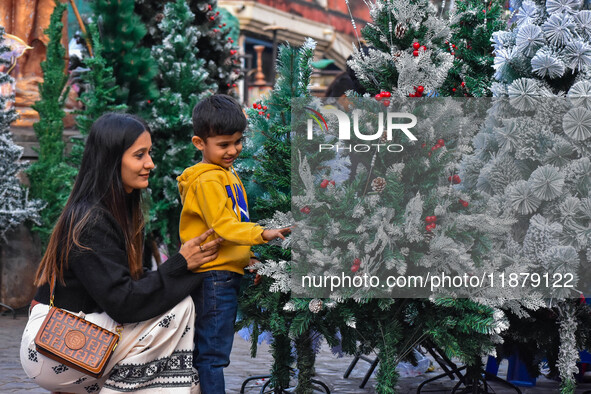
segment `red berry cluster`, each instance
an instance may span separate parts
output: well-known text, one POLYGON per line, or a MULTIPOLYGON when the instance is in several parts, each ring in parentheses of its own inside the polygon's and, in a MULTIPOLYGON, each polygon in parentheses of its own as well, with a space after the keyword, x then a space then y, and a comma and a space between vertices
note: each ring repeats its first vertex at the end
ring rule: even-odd
POLYGON ((390 106, 390 102, 389 98, 391 97, 391 93, 387 91, 381 91, 381 92, 375 95, 374 97, 377 101, 381 101, 383 98, 382 104, 386 107, 390 106))
POLYGON ((428 223, 425 227, 426 231, 430 232, 434 229, 436 228, 436 224, 437 218, 436 216, 428 216, 425 218, 425 222, 428 223))
POLYGON ((454 184, 458 184, 461 183, 461 179, 460 179, 459 175, 455 174, 456 175, 450 176, 448 177, 448 181, 454 184))
POLYGON ((270 114, 264 112, 269 108, 265 105, 263 105, 259 103, 253 103, 253 108, 259 110, 258 114, 264 116, 265 114, 267 118, 270 118, 270 114))
POLYGON ((231 86, 235 88, 236 87, 238 86, 234 83, 233 84, 227 83, 227 87, 230 87, 231 86))
POLYGON ((304 206, 304 207, 300 209, 300 213, 301 212, 305 214, 309 214, 311 211, 310 207, 308 206, 304 206))
POLYGON ((335 186, 335 182, 334 180, 330 180, 330 181, 326 179, 323 179, 320 184, 320 187, 323 188, 327 188, 329 184, 333 186, 335 186))
POLYGON ((422 97, 422 95, 424 91, 424 86, 420 85, 415 87, 415 93, 411 93, 410 92, 409 97, 422 97))
POLYGON ((221 30, 223 26, 224 28, 226 25, 226 23, 222 23, 224 24, 219 24, 218 27, 219 29, 215 28, 213 30, 214 33, 217 33, 221 31, 220 28, 221 30))
POLYGON ((436 144, 431 148, 431 151, 437 150, 438 149, 444 146, 445 146, 445 141, 442 139, 438 139, 436 144))
MULTIPOLYGON (((463 92, 464 90, 464 96, 469 96, 469 95, 466 89, 466 85, 464 81, 462 81, 460 85, 462 90, 463 92)), ((452 92, 454 93, 458 90, 455 88, 456 87, 452 88, 452 92)))
POLYGON ((419 57, 419 49, 423 50, 421 51, 426 51, 426 46, 422 45, 417 41, 416 41, 414 42, 413 43, 413 56, 417 57, 418 55, 419 57))
MULTIPOLYGON (((431 153, 436 150, 444 146, 445 146, 445 141, 442 139, 438 139, 435 145, 431 147, 431 152, 429 152, 429 156, 431 156, 431 153)), ((425 147, 426 145, 427 144, 423 144, 422 147, 425 147)))
MULTIPOLYGON (((219 12, 218 10, 215 14, 215 15, 210 16, 209 19, 212 21, 214 21, 219 14, 219 12)), ((213 10, 212 9, 211 5, 208 5, 209 11, 213 10)))
POLYGON ((360 267, 361 263, 361 260, 359 258, 355 258, 351 267, 351 271, 354 273, 358 271, 360 267))
POLYGON ((464 207, 465 207, 465 208, 469 206, 469 202, 462 199, 459 199, 459 203, 464 207))

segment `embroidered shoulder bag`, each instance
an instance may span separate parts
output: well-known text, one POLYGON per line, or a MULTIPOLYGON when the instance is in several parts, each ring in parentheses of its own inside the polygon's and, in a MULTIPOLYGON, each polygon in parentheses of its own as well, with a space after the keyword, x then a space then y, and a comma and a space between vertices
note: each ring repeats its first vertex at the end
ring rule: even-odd
POLYGON ((96 378, 101 377, 119 341, 122 329, 121 325, 117 326, 116 334, 84 319, 84 313, 76 315, 53 305, 55 285, 55 277, 52 276, 50 287, 50 309, 36 336, 34 341, 38 352, 47 357, 96 378))

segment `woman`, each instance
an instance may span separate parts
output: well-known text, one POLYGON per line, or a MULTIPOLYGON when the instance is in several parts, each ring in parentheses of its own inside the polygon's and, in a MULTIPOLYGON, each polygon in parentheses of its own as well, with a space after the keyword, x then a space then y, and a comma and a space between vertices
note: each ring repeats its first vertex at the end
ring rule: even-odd
POLYGON ((141 119, 130 115, 110 113, 102 116, 93 124, 87 140, 79 173, 68 201, 55 227, 36 275, 36 285, 40 286, 33 302, 30 316, 21 343, 21 362, 28 376, 47 390, 67 392, 125 392, 138 390, 181 393, 199 392, 191 362, 193 336, 194 306, 188 295, 199 285, 199 278, 189 271, 216 258, 221 239, 200 245, 211 234, 211 230, 185 243, 178 253, 159 266, 157 270, 144 272, 142 266, 143 234, 144 225, 140 190, 148 187, 149 173, 154 167, 151 157, 151 137, 149 129, 141 119), (120 341, 102 378, 96 379, 43 356, 36 351, 34 338, 49 309, 49 283, 55 279, 54 305, 75 313, 82 311, 86 319, 114 332, 118 323, 124 325, 120 341))

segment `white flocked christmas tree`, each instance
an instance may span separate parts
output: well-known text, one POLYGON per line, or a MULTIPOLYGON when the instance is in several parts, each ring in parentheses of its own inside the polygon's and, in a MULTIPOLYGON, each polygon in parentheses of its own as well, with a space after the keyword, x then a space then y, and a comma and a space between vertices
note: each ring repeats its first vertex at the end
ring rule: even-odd
POLYGON ((152 52, 159 69, 160 97, 154 102, 149 122, 154 134, 154 156, 159 164, 150 183, 153 200, 153 207, 151 227, 172 251, 178 249, 178 220, 180 212, 180 202, 176 178, 184 169, 192 164, 196 150, 191 144, 192 130, 191 119, 193 106, 200 100, 215 91, 216 86, 207 82, 209 74, 205 67, 205 61, 201 59, 197 43, 203 33, 193 25, 194 16, 185 0, 178 0, 167 4, 164 9, 164 16, 159 26, 164 37, 161 45, 154 46, 152 52))
MULTIPOLYGON (((43 208, 43 203, 38 200, 28 200, 27 191, 21 185, 17 175, 20 170, 26 167, 26 163, 19 161, 24 149, 13 142, 10 125, 17 117, 17 113, 11 103, 15 97, 0 93, 0 243, 5 237, 7 232, 27 220, 38 221, 38 211, 43 208)), ((10 87, 14 80, 5 72, 10 64, 11 50, 4 42, 4 29, 0 25, 0 87, 10 87)), ((10 88, 0 90, 0 92, 10 91, 10 88)))
POLYGON ((442 49, 451 36, 449 22, 438 16, 435 7, 428 0, 401 0, 385 1, 379 0, 369 5, 372 21, 362 31, 368 46, 364 49, 356 50, 348 64, 355 72, 358 79, 370 93, 390 92, 395 96, 407 97, 410 95, 419 97, 430 92, 434 94, 441 86, 447 77, 449 69, 452 67, 454 58, 452 54, 442 49))
MULTIPOLYGON (((591 11, 582 9, 582 0, 527 1, 521 3, 513 18, 514 25, 493 35, 495 76, 491 91, 498 99, 488 112, 487 119, 474 140, 475 153, 464 159, 461 176, 467 188, 476 188, 491 196, 491 203, 519 219, 513 229, 514 257, 520 259, 541 272, 574 272, 574 280, 580 279, 578 288, 584 292, 587 279, 576 276, 588 269, 591 256, 591 177, 591 44, 591 11)), ((562 381, 562 392, 573 392, 578 352, 572 339, 577 328, 574 308, 563 301, 555 302, 563 297, 557 292, 547 305, 554 305, 559 314, 561 339, 558 366, 562 381)))

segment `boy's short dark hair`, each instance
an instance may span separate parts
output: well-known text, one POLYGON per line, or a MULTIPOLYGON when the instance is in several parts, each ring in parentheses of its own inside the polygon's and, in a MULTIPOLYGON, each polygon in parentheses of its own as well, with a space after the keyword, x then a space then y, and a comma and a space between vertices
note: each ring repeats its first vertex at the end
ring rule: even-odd
POLYGON ((235 99, 230 96, 222 94, 216 94, 202 100, 195 105, 192 114, 193 134, 205 140, 209 137, 219 135, 231 135, 237 132, 244 132, 247 125, 247 121, 241 106, 235 99))

